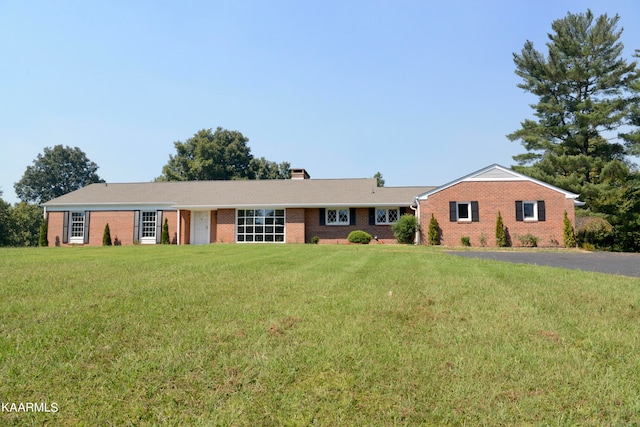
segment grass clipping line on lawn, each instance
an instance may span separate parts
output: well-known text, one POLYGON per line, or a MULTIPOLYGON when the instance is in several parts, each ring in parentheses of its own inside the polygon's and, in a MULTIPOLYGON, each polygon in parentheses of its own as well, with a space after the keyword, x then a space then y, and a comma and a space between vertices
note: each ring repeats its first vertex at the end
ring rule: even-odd
POLYGON ((637 355, 640 344, 640 279, 452 257, 432 248, 406 246, 254 245, 9 249, 0 250, 0 394, 2 402, 56 402, 58 413, 0 412, 3 425, 57 424, 174 425, 281 425, 514 424, 587 425, 640 423, 640 366, 637 355))

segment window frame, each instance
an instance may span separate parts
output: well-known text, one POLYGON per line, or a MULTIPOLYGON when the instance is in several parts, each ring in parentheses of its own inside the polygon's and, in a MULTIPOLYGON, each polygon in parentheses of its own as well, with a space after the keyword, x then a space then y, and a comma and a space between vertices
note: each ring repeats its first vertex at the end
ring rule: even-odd
POLYGON ((456 200, 456 221, 459 222, 472 222, 472 210, 471 201, 467 201, 457 202, 456 200), (461 218, 460 215, 460 206, 466 206, 467 208, 467 215, 469 215, 465 218, 461 218))
POLYGON ((249 208, 247 209, 236 209, 235 229, 236 243, 286 243, 286 209, 262 208, 249 208))
POLYGON ((399 220, 400 216, 400 207, 391 207, 387 208, 383 207, 376 207, 375 210, 375 225, 390 225, 394 224, 399 220), (389 220, 390 215, 389 212, 394 210, 397 211, 396 216, 396 220, 394 221, 389 220), (379 211, 385 211, 384 218, 386 219, 383 221, 379 221, 379 211))
POLYGON ((524 201, 523 199, 522 204, 522 217, 524 222, 534 222, 538 221, 538 202, 536 201, 524 201), (532 211, 533 215, 528 217, 526 214, 526 208, 527 204, 532 206, 532 211))
POLYGON ((347 226, 351 224, 351 208, 325 208, 325 225, 330 226, 347 226), (346 221, 340 221, 340 215, 342 211, 346 212, 346 221), (334 221, 330 221, 330 212, 335 212, 335 216, 336 220, 334 221))
POLYGON ((140 244, 153 244, 157 243, 157 226, 158 214, 156 210, 152 211, 140 211, 140 244), (151 227, 151 221, 144 218, 149 216, 153 214, 153 227, 151 227), (152 234, 145 235, 145 233, 151 233, 152 229, 152 234))
POLYGON ((68 233, 69 243, 72 244, 85 244, 85 227, 86 213, 83 211, 71 211, 69 217, 68 233), (78 216, 82 218, 82 221, 75 220, 78 216))

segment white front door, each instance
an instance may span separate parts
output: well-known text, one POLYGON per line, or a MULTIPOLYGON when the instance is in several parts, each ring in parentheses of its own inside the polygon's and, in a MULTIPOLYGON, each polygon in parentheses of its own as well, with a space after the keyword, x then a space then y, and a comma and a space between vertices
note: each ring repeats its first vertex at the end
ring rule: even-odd
POLYGON ((193 235, 192 244, 198 245, 201 244, 210 244, 210 235, 209 231, 210 221, 210 211, 193 211, 193 235))

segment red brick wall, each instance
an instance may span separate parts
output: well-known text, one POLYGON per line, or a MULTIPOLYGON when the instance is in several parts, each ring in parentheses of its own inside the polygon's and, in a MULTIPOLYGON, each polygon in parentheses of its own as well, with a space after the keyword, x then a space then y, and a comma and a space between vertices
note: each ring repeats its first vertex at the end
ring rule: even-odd
MULTIPOLYGON (((105 225, 109 223, 110 234, 113 242, 118 239, 122 245, 133 245, 134 211, 91 211, 89 219, 89 246, 101 246, 102 242, 105 225)), ((50 245, 54 245, 58 242, 62 246, 63 222, 64 212, 48 212, 48 237, 50 245)), ((168 219, 169 232, 170 238, 173 242, 177 238, 176 221, 176 211, 163 211, 163 216, 162 221, 164 224, 164 217, 168 219)))
MULTIPOLYGON (((310 243, 312 238, 316 236, 320 238, 320 243, 348 243, 347 238, 348 234, 354 230, 362 230, 374 236, 378 236, 378 241, 372 240, 370 244, 381 243, 396 243, 396 240, 389 225, 369 225, 369 208, 356 208, 356 225, 320 225, 320 209, 306 209, 306 223, 305 228, 306 242, 310 243)), ((414 212, 409 210, 408 213, 414 212)))
POLYGON ((470 236, 471 246, 480 246, 481 235, 485 235, 487 246, 496 246, 495 227, 499 210, 505 226, 508 230, 513 246, 521 246, 518 236, 532 234, 538 238, 538 246, 563 246, 563 216, 565 209, 574 225, 575 219, 573 199, 567 199, 565 195, 530 181, 511 181, 509 182, 462 182, 432 195, 425 201, 420 202, 421 243, 427 244, 427 234, 432 212, 438 221, 441 230, 442 244, 448 246, 460 246, 461 236, 470 236), (516 221, 515 212, 515 200, 532 201, 545 200, 546 221, 527 222, 516 221), (467 202, 478 201, 479 207, 479 222, 449 222, 449 201, 467 202))
POLYGON ((305 209, 301 208, 290 208, 286 210, 286 243, 305 243, 305 209))
POLYGON ((236 240, 236 223, 236 209, 221 209, 217 211, 217 225, 216 238, 215 242, 224 243, 234 243, 236 240))
POLYGON ((63 212, 48 212, 47 215, 47 238, 50 246, 57 246, 62 245, 63 237, 62 235, 63 231, 63 212))
POLYGON ((180 244, 190 244, 190 233, 191 215, 191 211, 185 210, 180 210, 180 244))

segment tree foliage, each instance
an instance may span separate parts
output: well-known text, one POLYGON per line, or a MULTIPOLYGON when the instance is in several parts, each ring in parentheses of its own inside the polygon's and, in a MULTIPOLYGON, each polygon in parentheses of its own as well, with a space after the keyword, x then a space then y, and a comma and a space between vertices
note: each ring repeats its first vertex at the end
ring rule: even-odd
POLYGON ((9 209, 9 234, 8 245, 13 246, 39 246, 40 227, 43 220, 43 209, 37 205, 20 202, 9 209))
MULTIPOLYGON (((0 246, 7 246, 10 240, 11 226, 11 205, 5 201, 0 197, 0 246)), ((3 194, 0 191, 0 196, 3 194)))
POLYGON ((47 221, 42 220, 40 227, 39 234, 38 246, 43 247, 47 247, 48 245, 48 226, 47 221))
POLYGON ((268 160, 263 157, 258 158, 252 158, 250 161, 250 172, 249 179, 289 179, 291 175, 290 170, 291 166, 289 162, 284 162, 278 163, 268 160))
POLYGON ((14 184, 16 194, 22 201, 40 204, 70 192, 81 188, 91 183, 104 182, 97 174, 98 166, 87 158, 86 154, 77 147, 72 148, 67 146, 57 145, 52 148, 44 148, 44 153, 37 156, 32 165, 28 166, 21 180, 14 184))
POLYGON ((372 177, 375 178, 377 183, 377 187, 384 187, 385 183, 385 181, 381 172, 378 171, 377 173, 372 177))
POLYGON ((533 177, 576 193, 586 202, 586 208, 589 212, 606 214, 621 238, 621 249, 638 250, 640 222, 632 210, 637 209, 640 192, 640 178, 630 156, 640 154, 640 139, 637 132, 640 121, 639 95, 640 91, 640 75, 635 61, 629 62, 623 58, 623 45, 620 41, 622 30, 618 30, 619 16, 610 17, 605 14, 596 18, 589 9, 585 14, 570 14, 552 23, 553 32, 548 35, 547 56, 536 50, 532 42, 526 41, 521 53, 514 53, 515 73, 523 79, 517 86, 538 97, 538 102, 533 105, 535 120, 527 119, 521 123, 521 128, 508 136, 509 140, 521 142, 527 152, 513 157, 518 164, 514 169, 533 177))
POLYGON ((219 180, 244 179, 285 179, 289 177, 289 163, 285 162, 279 164, 262 158, 254 158, 248 145, 249 139, 237 131, 230 131, 219 127, 214 131, 210 129, 202 129, 184 142, 178 141, 174 143, 176 154, 170 156, 168 163, 163 167, 162 174, 157 180, 164 181, 219 180))

